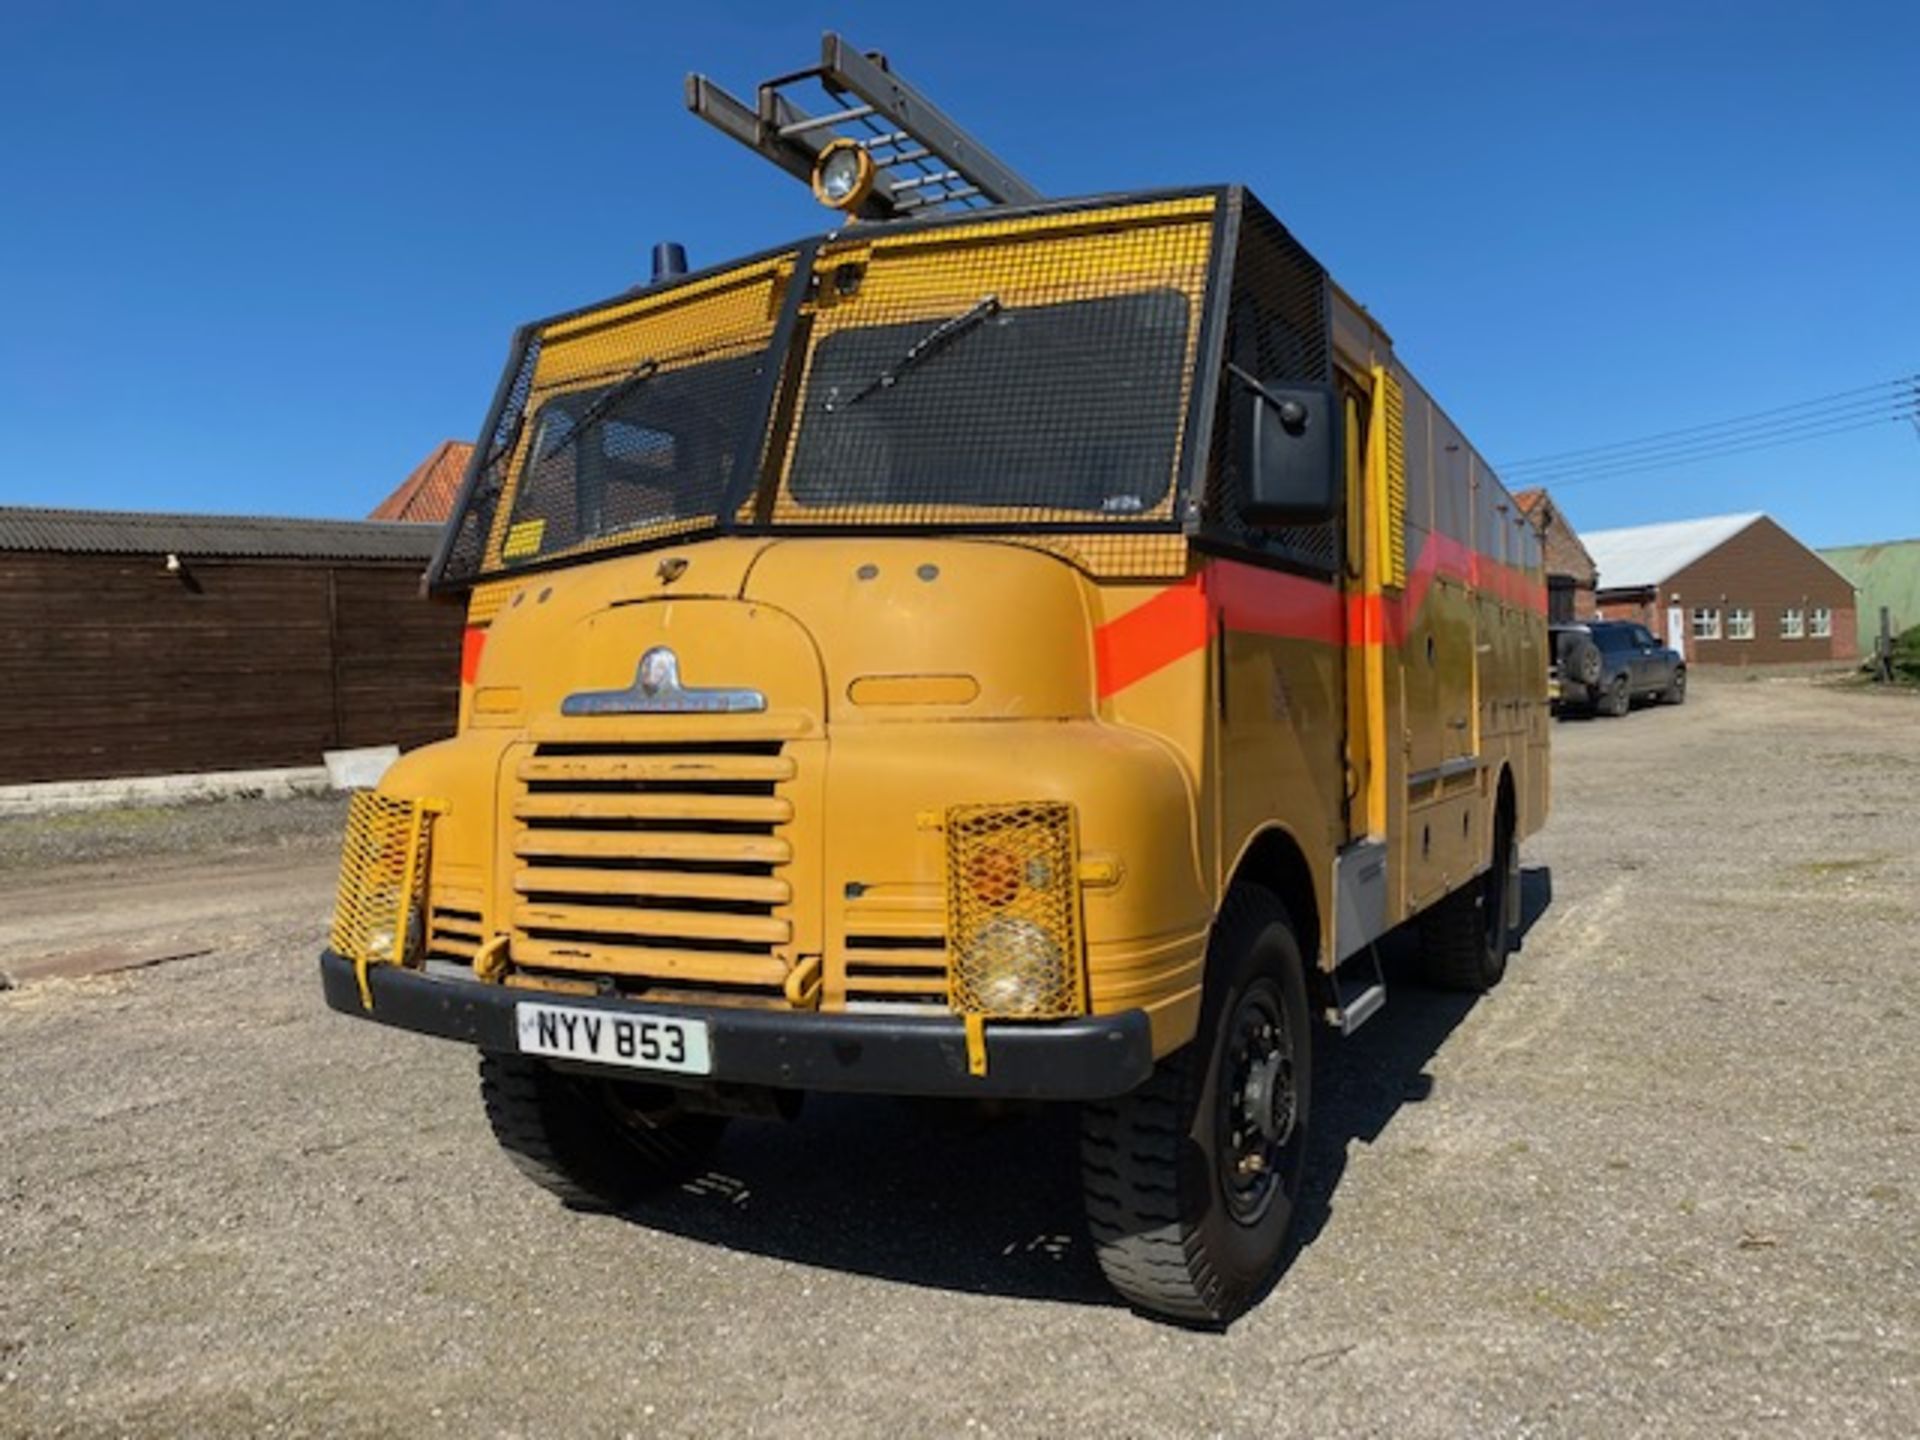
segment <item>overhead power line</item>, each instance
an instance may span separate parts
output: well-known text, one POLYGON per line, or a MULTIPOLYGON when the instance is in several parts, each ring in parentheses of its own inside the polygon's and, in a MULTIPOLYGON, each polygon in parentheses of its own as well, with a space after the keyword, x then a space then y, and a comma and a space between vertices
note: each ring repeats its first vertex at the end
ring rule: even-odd
POLYGON ((1654 454, 1692 450, 1828 420, 1885 414, 1913 403, 1886 392, 1733 427, 1657 441, 1626 442, 1583 458, 1572 458, 1507 467, 1504 473, 1541 474, 1583 470, 1622 461, 1630 461, 1654 454))
POLYGON ((1899 390, 1911 391, 1920 381, 1920 372, 1828 395, 1714 422, 1667 431, 1609 444, 1553 453, 1508 463, 1502 469, 1511 471, 1560 460, 1589 455, 1751 422, 1852 398, 1899 390))
POLYGON ((1575 477, 1598 476, 1626 469, 1640 469, 1713 458, 1731 449, 1744 451, 1775 443, 1788 443, 1836 425, 1874 425, 1906 419, 1920 412, 1920 401, 1889 403, 1883 400, 1866 407, 1845 407, 1784 419, 1743 431, 1679 442, 1652 449, 1630 451, 1586 462, 1569 462, 1557 467, 1534 470, 1506 478, 1525 484, 1565 483, 1575 477))
POLYGON ((1842 434, 1881 427, 1891 419, 1914 418, 1919 412, 1908 410, 1894 416, 1882 416, 1813 430, 1803 434, 1784 435, 1744 444, 1730 445, 1716 450, 1678 458, 1666 457, 1553 479, 1549 483, 1557 488, 1609 479, 1628 474, 1679 466, 1842 434))
POLYGON ((1503 476, 1513 484, 1574 483, 1580 480, 1711 459, 1724 454, 1739 453, 1905 419, 1920 425, 1920 374, 1911 374, 1875 384, 1706 424, 1684 427, 1638 438, 1540 456, 1499 467, 1503 476))

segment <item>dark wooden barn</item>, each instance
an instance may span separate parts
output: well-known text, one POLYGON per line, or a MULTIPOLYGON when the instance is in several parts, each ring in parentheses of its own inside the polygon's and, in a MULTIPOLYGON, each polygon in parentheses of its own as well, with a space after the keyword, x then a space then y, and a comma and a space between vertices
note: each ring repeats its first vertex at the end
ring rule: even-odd
POLYGON ((325 750, 391 744, 409 747, 452 733, 456 719, 462 611, 420 598, 419 579, 439 535, 437 526, 0 507, 0 784, 318 765, 325 750))

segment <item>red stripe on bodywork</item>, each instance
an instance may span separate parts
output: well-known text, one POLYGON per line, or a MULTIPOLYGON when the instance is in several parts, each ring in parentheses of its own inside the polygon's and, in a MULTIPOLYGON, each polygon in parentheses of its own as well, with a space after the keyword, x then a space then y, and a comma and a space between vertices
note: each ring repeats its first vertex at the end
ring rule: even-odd
POLYGON ((1337 645, 1346 638, 1342 616, 1342 596, 1333 584, 1267 568, 1220 559, 1207 566, 1205 585, 1211 614, 1220 616, 1230 630, 1337 645))
POLYGON ((1094 629, 1097 691, 1104 699, 1205 645, 1209 626, 1207 600, 1199 573, 1163 591, 1126 614, 1094 629))
POLYGON ((467 627, 464 632, 462 646, 460 676, 462 684, 472 685, 476 678, 487 634, 484 627, 467 627))
POLYGON ((1122 616, 1096 628, 1094 633, 1098 695, 1104 699, 1205 646, 1216 622, 1234 631, 1333 645, 1402 645, 1440 574, 1518 607, 1545 614, 1545 586, 1515 567, 1482 556, 1462 542, 1437 534, 1428 534, 1403 592, 1397 595, 1342 594, 1334 584, 1242 562, 1219 559, 1122 616))

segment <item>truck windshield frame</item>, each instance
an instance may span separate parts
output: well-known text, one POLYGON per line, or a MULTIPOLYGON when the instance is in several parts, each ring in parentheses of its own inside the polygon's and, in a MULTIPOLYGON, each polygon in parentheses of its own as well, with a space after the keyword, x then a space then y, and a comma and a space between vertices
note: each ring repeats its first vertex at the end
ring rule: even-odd
POLYGON ((872 226, 754 256, 522 328, 427 583, 439 592, 710 534, 857 533, 1039 534, 1191 531, 1189 496, 1204 469, 1218 369, 1212 337, 1223 322, 1236 192, 1229 187, 1107 197, 872 226), (774 285, 753 316, 758 330, 707 337, 682 326, 680 346, 662 346, 634 315, 688 297, 686 316, 706 297, 772 273, 774 285), (703 375, 723 371, 733 405, 708 404, 692 426, 672 413, 703 375), (592 365, 556 360, 565 347, 633 325, 626 353, 599 355, 592 365), (1156 236, 1183 235, 1183 270, 1156 269, 1156 236), (588 416, 599 435, 563 442, 565 416, 584 416, 599 398, 605 413, 588 416), (947 298, 926 277, 951 273, 962 290, 947 298), (611 425, 636 426, 638 443, 609 439, 611 425))

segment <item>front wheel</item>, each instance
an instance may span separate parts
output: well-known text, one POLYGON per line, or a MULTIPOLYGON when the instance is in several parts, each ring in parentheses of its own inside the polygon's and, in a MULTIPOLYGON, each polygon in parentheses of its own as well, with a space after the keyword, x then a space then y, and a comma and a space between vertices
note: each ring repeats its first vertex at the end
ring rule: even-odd
POLYGON ((1311 1097, 1311 1039, 1303 960, 1290 920, 1278 897, 1254 886, 1230 891, 1210 941, 1200 1026, 1194 1042, 1161 1062, 1147 1082, 1126 1097, 1084 1107, 1081 1147, 1085 1204, 1099 1262, 1112 1287, 1141 1310, 1178 1320, 1222 1324, 1242 1313, 1277 1276, 1302 1181, 1311 1097))
POLYGON ((1677 669, 1663 696, 1666 703, 1674 705, 1685 704, 1687 687, 1687 672, 1683 669, 1677 669))
POLYGON ((538 1059, 512 1053, 485 1052, 480 1061, 481 1090, 488 1119, 500 1147, 523 1175, 575 1208, 618 1211, 649 1192, 688 1177, 710 1153, 725 1126, 724 1118, 682 1111, 664 1088, 560 1072, 538 1059))

